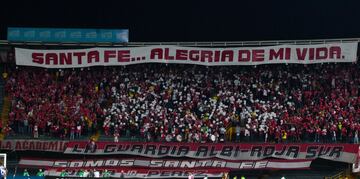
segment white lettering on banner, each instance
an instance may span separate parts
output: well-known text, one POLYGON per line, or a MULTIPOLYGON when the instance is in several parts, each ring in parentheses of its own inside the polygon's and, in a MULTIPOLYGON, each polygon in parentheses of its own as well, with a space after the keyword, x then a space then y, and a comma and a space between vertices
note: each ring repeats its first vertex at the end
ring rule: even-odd
POLYGON ((285 64, 289 63, 302 64, 354 62, 356 61, 357 47, 357 43, 335 43, 333 44, 309 45, 287 45, 263 47, 220 48, 209 48, 170 46, 153 46, 125 48, 99 48, 79 49, 57 50, 34 50, 18 48, 15 49, 16 63, 17 65, 42 67, 47 68, 72 68, 96 66, 115 66, 145 63, 193 64, 210 66, 233 65, 250 65, 273 64, 285 64))

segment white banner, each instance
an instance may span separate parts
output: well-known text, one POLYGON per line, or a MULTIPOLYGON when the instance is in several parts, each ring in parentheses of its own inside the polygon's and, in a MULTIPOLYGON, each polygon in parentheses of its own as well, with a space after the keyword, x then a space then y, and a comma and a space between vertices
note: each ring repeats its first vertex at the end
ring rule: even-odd
POLYGON ((204 65, 208 66, 241 65, 281 64, 304 64, 329 63, 356 62, 357 56, 357 43, 336 43, 332 44, 310 45, 288 45, 261 47, 225 48, 206 48, 192 47, 170 46, 153 46, 125 48, 98 48, 78 49, 56 50, 36 50, 15 48, 16 63, 17 65, 42 67, 47 68, 74 68, 96 66, 112 66, 127 65, 145 63, 191 64, 204 65))

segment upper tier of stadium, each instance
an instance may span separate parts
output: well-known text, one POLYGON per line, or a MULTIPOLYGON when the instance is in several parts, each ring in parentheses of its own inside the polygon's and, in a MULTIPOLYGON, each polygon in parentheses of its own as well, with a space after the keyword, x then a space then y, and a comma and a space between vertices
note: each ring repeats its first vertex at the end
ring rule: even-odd
MULTIPOLYGON (((228 141, 265 142, 303 142, 307 141, 318 142, 358 142, 360 108, 359 95, 360 88, 359 65, 355 63, 298 65, 227 66, 207 67, 195 65, 173 64, 141 64, 117 67, 93 67, 70 69, 48 69, 15 65, 13 61, 3 66, 3 80, 5 84, 5 92, 10 104, 6 123, 3 122, 2 131, 7 137, 30 136, 35 138, 47 136, 71 140, 95 134, 99 134, 111 138, 123 137, 153 141, 220 142, 228 141)), ((17 43, 2 41, 4 50, 8 49, 9 54, 6 58, 12 58, 13 47, 44 48, 83 47, 88 46, 118 46, 176 45, 210 47, 253 46, 263 46, 287 44, 320 44, 358 42, 359 39, 327 39, 323 40, 234 42, 183 42, 107 44, 49 44, 38 42, 17 43)))

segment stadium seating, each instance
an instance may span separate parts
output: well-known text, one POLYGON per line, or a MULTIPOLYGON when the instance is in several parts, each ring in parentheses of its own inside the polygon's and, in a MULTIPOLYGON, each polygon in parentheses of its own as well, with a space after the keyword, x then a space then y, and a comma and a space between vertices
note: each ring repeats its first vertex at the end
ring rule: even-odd
POLYGON ((27 67, 9 68, 5 88, 11 100, 11 109, 9 116, 8 135, 50 136, 57 138, 74 140, 82 136, 88 136, 100 129, 105 136, 116 137, 141 138, 148 141, 211 142, 224 142, 229 141, 242 142, 339 142, 358 143, 360 104, 359 92, 360 82, 358 64, 286 65, 265 65, 250 67, 209 67, 186 65, 141 64, 122 67, 95 67, 89 68, 56 70, 27 67))

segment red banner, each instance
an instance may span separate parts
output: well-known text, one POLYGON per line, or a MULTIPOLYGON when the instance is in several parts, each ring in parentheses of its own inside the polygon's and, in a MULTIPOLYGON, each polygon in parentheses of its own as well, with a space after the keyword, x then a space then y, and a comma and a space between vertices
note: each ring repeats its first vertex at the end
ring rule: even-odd
POLYGON ((64 154, 107 155, 111 155, 120 154, 155 158, 168 157, 183 157, 201 159, 215 158, 227 160, 259 160, 269 158, 274 158, 294 160, 298 159, 311 160, 319 158, 349 163, 355 163, 357 156, 359 150, 358 145, 352 144, 270 144, 266 143, 260 144, 224 143, 171 143, 161 143, 151 142, 147 143, 139 142, 122 142, 118 143, 110 142, 99 142, 95 143, 81 142, 69 142, 64 154))

